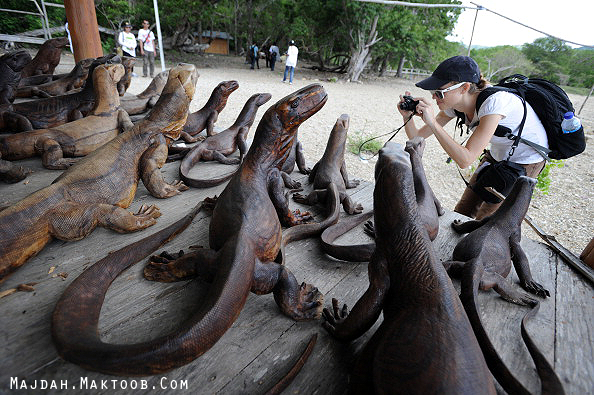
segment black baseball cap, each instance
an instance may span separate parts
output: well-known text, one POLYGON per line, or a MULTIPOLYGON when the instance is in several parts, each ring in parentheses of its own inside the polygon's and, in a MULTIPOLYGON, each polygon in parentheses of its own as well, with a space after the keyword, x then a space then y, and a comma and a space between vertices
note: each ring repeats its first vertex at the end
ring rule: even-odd
POLYGON ((480 70, 478 65, 471 57, 465 56, 456 56, 449 58, 440 63, 431 76, 415 84, 416 86, 426 90, 436 90, 448 83, 453 81, 478 83, 480 80, 480 70))

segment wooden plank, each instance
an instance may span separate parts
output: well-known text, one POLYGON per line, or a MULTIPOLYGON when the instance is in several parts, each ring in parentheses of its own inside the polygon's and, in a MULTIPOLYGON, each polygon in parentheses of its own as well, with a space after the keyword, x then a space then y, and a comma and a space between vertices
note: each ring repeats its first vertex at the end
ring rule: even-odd
POLYGON ((34 44, 42 44, 47 40, 43 38, 31 37, 30 37, 18 35, 4 34, 0 34, 0 41, 17 42, 29 43, 34 44))
POLYGON ((583 394, 592 393, 594 386, 594 337, 593 333, 594 323, 594 288, 589 284, 558 258, 556 266, 557 286, 556 336, 555 349, 555 367, 565 388, 566 394, 583 394))

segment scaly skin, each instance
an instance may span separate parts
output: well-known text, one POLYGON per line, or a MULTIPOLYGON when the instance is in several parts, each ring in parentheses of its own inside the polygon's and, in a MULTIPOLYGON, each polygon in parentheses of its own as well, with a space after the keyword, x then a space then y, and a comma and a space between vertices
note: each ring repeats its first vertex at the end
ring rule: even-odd
POLYGON ((314 166, 309 175, 309 182, 313 184, 314 191, 306 196, 297 193, 293 195, 294 200, 303 204, 313 205, 320 201, 324 201, 326 192, 326 186, 330 183, 334 183, 338 188, 340 195, 340 199, 344 209, 349 214, 360 214, 363 208, 360 204, 353 202, 346 192, 346 188, 354 188, 359 184, 359 180, 353 180, 349 181, 344 158, 347 136, 349 125, 349 115, 343 114, 337 120, 330 134, 325 152, 320 160, 314 166))
POLYGON ((53 238, 69 241, 82 239, 98 225, 124 233, 143 229, 154 224, 160 213, 156 206, 142 207, 136 215, 125 210, 132 202, 140 178, 152 196, 166 198, 180 193, 187 188, 182 182, 168 184, 163 179, 159 169, 165 162, 167 154, 167 144, 178 137, 187 115, 187 109, 192 98, 197 77, 194 65, 182 65, 171 70, 169 80, 159 101, 146 120, 116 137, 69 168, 49 186, 32 194, 10 207, 0 211, 0 281, 26 262, 28 258, 38 253, 53 238))
POLYGON ((265 93, 252 95, 248 100, 241 111, 237 119, 232 126, 212 136, 207 137, 204 141, 193 147, 189 151, 184 157, 180 165, 180 177, 185 184, 191 187, 202 188, 218 185, 227 180, 235 173, 233 172, 218 178, 201 180, 192 178, 188 175, 192 167, 201 160, 208 161, 216 160, 223 164, 237 164, 241 162, 247 149, 246 137, 255 119, 258 108, 270 100, 271 94, 265 93), (240 154, 240 159, 226 158, 239 148, 240 154))
MULTIPOLYGON (((119 107, 119 96, 117 95, 116 84, 125 72, 121 64, 117 64, 111 65, 102 65, 96 68, 93 75, 95 89, 97 97, 95 107, 87 117, 50 129, 42 129, 9 135, 0 136, 0 158, 11 160, 18 160, 41 155, 44 167, 51 169, 66 169, 75 163, 76 159, 68 159, 64 157, 80 157, 88 154, 112 139, 121 131, 133 126, 126 112, 119 107)), ((0 172, 0 179, 4 178, 2 172, 0 172)), ((15 169, 9 169, 13 174, 15 169)))
POLYGON ((441 264, 436 257, 418 212, 412 170, 409 156, 399 144, 389 142, 381 151, 375 170, 374 209, 377 247, 369 264, 369 287, 349 314, 346 304, 341 310, 337 301, 333 299, 333 312, 324 308, 324 327, 335 337, 344 341, 354 340, 371 328, 382 312, 385 319, 365 347, 354 367, 350 382, 350 393, 455 394, 496 394, 493 381, 456 291, 441 264))
MULTIPOLYGON (((94 86, 92 78, 87 78, 83 89, 79 92, 14 104, 10 106, 0 106, 0 131, 12 133, 36 129, 41 129, 55 127, 74 120, 79 119, 90 112, 94 106, 95 98, 94 86)), ((96 67, 102 64, 109 63, 120 63, 120 58, 113 55, 109 55, 95 59, 88 70, 91 75, 96 67)))
POLYGON ((21 74, 22 78, 28 77, 41 74, 53 74, 56 67, 59 64, 62 50, 69 42, 67 37, 60 37, 47 40, 42 44, 33 60, 26 65, 21 74))
POLYGON ((20 86, 17 91, 16 96, 19 97, 31 97, 35 96, 42 97, 48 97, 62 95, 74 90, 81 88, 84 84, 89 74, 89 69, 94 60, 93 58, 80 60, 71 71, 71 72, 61 78, 57 79, 41 84, 37 84, 26 86, 20 86))
POLYGON ((237 81, 232 80, 230 81, 224 81, 218 84, 213 91, 209 99, 203 108, 189 115, 180 137, 186 142, 190 143, 200 141, 195 136, 205 129, 208 137, 214 135, 214 123, 217 121, 219 113, 223 110, 226 105, 229 95, 239 87, 237 81))
POLYGON ((134 115, 144 113, 154 106, 166 83, 169 71, 167 70, 156 75, 152 80, 148 87, 144 91, 137 95, 131 96, 124 96, 120 98, 121 107, 130 115, 134 115))
POLYGON ((0 105, 9 105, 14 101, 19 84, 21 80, 21 74, 22 70, 31 60, 31 58, 27 51, 23 50, 11 52, 5 54, 0 57, 0 105))
MULTIPOLYGON (((497 380, 508 393, 521 394, 530 394, 527 390, 512 374, 502 361, 492 344, 481 322, 477 300, 478 289, 485 290, 493 289, 508 301, 521 305, 528 305, 538 308, 538 301, 514 289, 506 279, 513 263, 523 288, 528 291, 542 297, 549 296, 549 292, 532 279, 528 260, 520 245, 521 233, 521 223, 528 209, 536 179, 521 176, 504 202, 494 214, 481 220, 472 220, 465 222, 457 220, 451 225, 458 233, 469 233, 454 247, 453 260, 442 263, 451 275, 462 275, 461 290, 461 298, 490 369, 497 380)), ((527 345, 533 357, 543 384, 543 394, 563 393, 562 387, 553 370, 544 357, 528 339, 527 345)))
MULTIPOLYGON (((60 317, 57 321, 54 314, 54 339, 61 356, 88 369, 111 374, 137 376, 165 372, 188 363, 204 353, 221 337, 237 318, 251 290, 259 294, 273 292, 283 312, 296 319, 312 319, 319 315, 321 294, 314 288, 307 284, 298 285, 294 277, 283 265, 273 262, 281 249, 281 228, 277 212, 282 211, 282 217, 292 225, 299 225, 304 219, 290 212, 282 191, 282 182, 279 172, 298 125, 319 110, 326 101, 326 95, 321 85, 312 85, 284 98, 266 112, 255 133, 254 142, 240 168, 216 202, 210 227, 210 249, 201 249, 185 255, 172 256, 164 252, 145 268, 145 278, 163 281, 172 281, 198 275, 213 283, 200 308, 173 333, 143 343, 123 345, 101 343, 97 329, 99 314, 105 293, 111 281, 122 270, 119 266, 113 270, 97 271, 98 278, 93 277, 93 282, 79 282, 66 302, 59 305, 60 317), (84 296, 83 310, 78 302, 84 296)), ((321 224, 305 224, 305 226, 321 232, 321 224)), ((338 214, 336 201, 331 216, 335 220, 338 214)), ((305 232, 293 232, 292 238, 303 236, 305 232)))

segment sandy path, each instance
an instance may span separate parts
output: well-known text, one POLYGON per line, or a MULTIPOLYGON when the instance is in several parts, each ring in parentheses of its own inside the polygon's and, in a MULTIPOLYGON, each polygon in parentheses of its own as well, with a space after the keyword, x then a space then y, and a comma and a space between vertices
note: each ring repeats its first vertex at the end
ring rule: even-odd
MULTIPOLYGON (((293 91, 314 82, 322 83, 330 96, 326 105, 314 116, 300 127, 299 137, 303 145, 308 165, 313 166, 323 153, 329 132, 337 118, 343 113, 350 114, 350 133, 363 133, 370 136, 386 133, 400 126, 402 121, 394 106, 398 95, 408 89, 415 95, 424 95, 423 91, 415 87, 412 81, 394 78, 372 78, 360 83, 331 82, 327 80, 337 75, 316 72, 298 67, 293 85, 281 83, 284 64, 277 64, 277 69, 273 72, 265 68, 263 59, 260 70, 250 70, 239 57, 206 56, 193 59, 200 73, 195 97, 191 105, 191 111, 196 111, 205 104, 214 87, 222 80, 236 79, 241 87, 230 96, 227 106, 220 115, 216 126, 226 127, 232 124, 247 99, 254 93, 267 92, 272 94, 271 104, 293 91)), ((546 232, 556 236, 561 243, 578 255, 594 235, 594 150, 590 145, 583 154, 565 161, 564 167, 553 169, 549 195, 535 192, 529 214, 546 232)), ((427 177, 436 194, 446 208, 452 210, 465 186, 453 163, 446 164, 447 156, 434 138, 429 138, 424 156, 427 177)), ((373 181, 374 159, 365 164, 356 155, 349 153, 345 156, 350 177, 373 181)), ((593 143, 594 113, 594 98, 591 98, 579 115, 587 131, 588 145, 593 143)), ((149 82, 149 78, 134 78, 129 93, 139 93, 149 82)), ((577 110, 583 102, 584 96, 570 95, 577 110)), ((406 135, 402 131, 393 140, 401 143, 406 142, 406 135)), ((526 236, 540 240, 528 227, 524 226, 526 236)), ((142 75, 142 63, 135 68, 138 75, 142 75)), ((269 104, 257 114, 257 123, 269 104)), ((453 121, 445 129, 453 134, 453 121)), ((417 125, 421 127, 421 121, 417 119, 417 125)))

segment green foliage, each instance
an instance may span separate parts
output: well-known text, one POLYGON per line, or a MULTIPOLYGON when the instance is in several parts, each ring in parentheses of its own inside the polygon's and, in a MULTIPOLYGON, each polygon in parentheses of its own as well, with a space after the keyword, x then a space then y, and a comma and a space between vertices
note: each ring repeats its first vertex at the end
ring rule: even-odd
POLYGON ((544 194, 548 194, 551 181, 551 169, 555 168, 560 168, 564 166, 564 162, 561 160, 552 160, 549 162, 547 162, 544 168, 537 178, 537 182, 536 187, 540 192, 544 194))
POLYGON ((361 132, 350 133, 347 137, 347 149, 353 154, 357 155, 361 152, 365 152, 371 154, 375 154, 382 148, 384 144, 380 140, 376 139, 368 141, 371 137, 365 135, 361 132))

